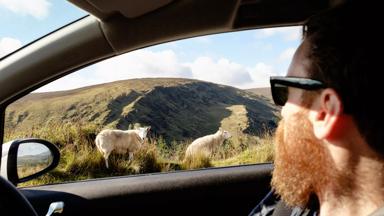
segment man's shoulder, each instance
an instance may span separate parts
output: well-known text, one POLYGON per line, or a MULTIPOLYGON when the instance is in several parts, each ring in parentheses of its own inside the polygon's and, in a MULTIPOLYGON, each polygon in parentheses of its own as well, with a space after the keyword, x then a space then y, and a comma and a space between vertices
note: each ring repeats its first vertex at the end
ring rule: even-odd
POLYGON ((317 214, 317 208, 309 208, 291 207, 287 206, 282 200, 280 200, 278 196, 271 191, 270 191, 257 206, 253 209, 249 215, 250 216, 316 216, 317 214))
POLYGON ((269 216, 273 214, 274 210, 276 207, 278 201, 278 197, 272 192, 274 191, 270 191, 256 206, 251 212, 249 215, 250 216, 269 216))

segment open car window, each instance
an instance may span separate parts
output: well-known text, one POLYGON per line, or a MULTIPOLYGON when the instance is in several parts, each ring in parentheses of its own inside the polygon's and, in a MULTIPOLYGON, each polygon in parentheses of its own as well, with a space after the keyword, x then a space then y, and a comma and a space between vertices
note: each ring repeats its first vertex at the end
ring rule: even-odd
POLYGON ((6 109, 4 142, 16 139, 31 137, 45 139, 53 143, 60 149, 61 161, 56 169, 38 179, 28 182, 23 185, 34 185, 105 177, 192 169, 269 162, 273 161, 273 142, 271 135, 276 127, 280 117, 280 109, 273 104, 269 88, 269 76, 284 75, 295 50, 300 41, 300 27, 285 27, 280 28, 253 30, 205 36, 172 42, 138 50, 109 59, 83 69, 61 78, 10 104, 6 109))

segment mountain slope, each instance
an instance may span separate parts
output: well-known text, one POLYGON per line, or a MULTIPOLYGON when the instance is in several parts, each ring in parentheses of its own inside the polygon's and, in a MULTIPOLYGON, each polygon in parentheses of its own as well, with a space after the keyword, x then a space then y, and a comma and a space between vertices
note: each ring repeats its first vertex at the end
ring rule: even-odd
POLYGON ((67 91, 44 93, 33 93, 10 105, 7 109, 5 118, 6 122, 6 130, 27 130, 38 127, 43 127, 51 123, 81 122, 86 123, 90 122, 98 124, 104 127, 126 129, 136 124, 151 126, 154 135, 163 136, 167 141, 191 139, 215 132, 220 126, 234 133, 246 133, 256 135, 260 134, 266 129, 275 127, 277 109, 266 99, 251 92, 212 83, 188 79, 164 78, 148 78, 127 80, 98 85, 67 91))
POLYGON ((272 97, 271 90, 269 87, 264 87, 266 88, 257 88, 247 89, 245 90, 255 94, 263 97, 271 101, 272 101, 272 97))

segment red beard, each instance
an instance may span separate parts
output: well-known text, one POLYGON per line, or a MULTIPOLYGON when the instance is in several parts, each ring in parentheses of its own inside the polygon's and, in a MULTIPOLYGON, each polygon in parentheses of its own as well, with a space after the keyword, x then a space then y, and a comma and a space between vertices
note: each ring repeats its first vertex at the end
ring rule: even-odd
POLYGON ((300 112, 290 117, 289 122, 283 120, 280 122, 275 135, 275 165, 272 180, 272 186, 276 192, 289 206, 305 206, 308 202, 311 195, 321 193, 321 189, 327 186, 332 178, 334 171, 329 153, 322 142, 315 137, 313 133, 313 126, 307 118, 307 112, 300 112))

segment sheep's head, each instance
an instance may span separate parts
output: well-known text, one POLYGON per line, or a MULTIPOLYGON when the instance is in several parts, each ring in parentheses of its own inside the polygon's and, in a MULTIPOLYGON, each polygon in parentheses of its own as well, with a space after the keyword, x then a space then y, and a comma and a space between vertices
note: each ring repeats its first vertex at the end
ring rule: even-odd
POLYGON ((144 140, 146 138, 149 131, 151 127, 150 126, 148 127, 141 127, 138 129, 138 133, 141 139, 144 140))
POLYGON ((225 139, 227 139, 231 137, 231 135, 228 131, 224 130, 220 127, 218 131, 219 134, 225 139))
POLYGON ((222 133, 222 134, 225 140, 226 139, 227 139, 231 137, 231 135, 228 131, 224 130, 222 133))

